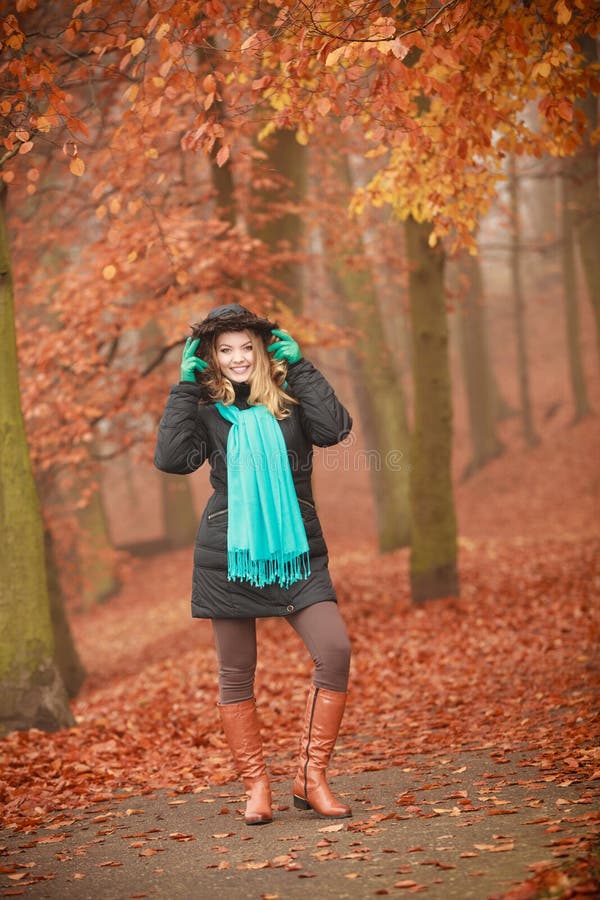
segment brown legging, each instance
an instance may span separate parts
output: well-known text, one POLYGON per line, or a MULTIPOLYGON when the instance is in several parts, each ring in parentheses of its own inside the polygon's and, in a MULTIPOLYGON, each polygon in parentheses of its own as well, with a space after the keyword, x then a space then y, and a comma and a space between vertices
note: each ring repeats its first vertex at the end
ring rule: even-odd
MULTIPOLYGON (((310 653, 315 665, 313 680, 315 686, 336 691, 347 691, 351 651, 350 643, 345 626, 335 601, 318 602, 285 618, 299 635, 310 653)), ((234 619, 212 619, 218 662, 219 699, 221 704, 237 703, 252 698, 254 694, 254 679, 257 657, 256 634, 256 620, 252 618, 234 619)))

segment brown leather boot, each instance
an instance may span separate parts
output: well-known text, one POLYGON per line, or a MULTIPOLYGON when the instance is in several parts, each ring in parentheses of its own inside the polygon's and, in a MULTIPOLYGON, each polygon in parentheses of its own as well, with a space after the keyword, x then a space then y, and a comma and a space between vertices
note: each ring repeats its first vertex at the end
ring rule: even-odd
POLYGON ((293 787, 294 807, 301 809, 312 809, 322 818, 339 818, 352 816, 351 810, 334 796, 327 783, 325 774, 337 737, 344 711, 347 694, 316 687, 312 684, 309 693, 300 751, 299 768, 293 787))
POLYGON ((270 787, 263 755, 260 726, 254 698, 238 703, 219 705, 220 714, 227 742, 232 753, 237 772, 243 783, 248 798, 245 813, 245 821, 247 825, 258 825, 267 824, 272 821, 272 804, 270 787))

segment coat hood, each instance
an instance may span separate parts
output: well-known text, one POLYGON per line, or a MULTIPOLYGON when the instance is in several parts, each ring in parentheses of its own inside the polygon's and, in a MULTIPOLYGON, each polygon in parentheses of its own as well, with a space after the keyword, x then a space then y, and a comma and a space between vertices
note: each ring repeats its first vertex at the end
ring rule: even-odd
POLYGON ((199 355, 203 356, 214 336, 227 331, 236 331, 251 330, 258 333, 266 340, 272 339, 271 330, 278 327, 277 323, 258 316, 239 304, 229 304, 219 306, 210 311, 204 320, 191 326, 193 339, 199 338, 201 342, 199 348, 199 355))

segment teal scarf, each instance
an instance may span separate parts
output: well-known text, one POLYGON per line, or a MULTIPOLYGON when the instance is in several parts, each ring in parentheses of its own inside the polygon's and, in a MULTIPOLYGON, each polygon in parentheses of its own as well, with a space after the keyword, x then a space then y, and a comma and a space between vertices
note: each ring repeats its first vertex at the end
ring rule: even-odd
POLYGON ((219 413, 232 424, 227 443, 228 497, 228 580, 247 581, 259 588, 277 581, 281 587, 286 588, 310 574, 309 547, 291 472, 284 438, 278 422, 265 406, 259 405, 242 410, 233 405, 216 404, 219 413))

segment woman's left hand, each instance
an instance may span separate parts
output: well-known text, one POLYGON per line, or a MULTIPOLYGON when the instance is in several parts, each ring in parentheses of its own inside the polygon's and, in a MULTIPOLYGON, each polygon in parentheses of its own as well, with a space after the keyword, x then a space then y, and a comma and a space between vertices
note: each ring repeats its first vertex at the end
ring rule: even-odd
POLYGON ((290 335, 283 331, 278 329, 272 329, 271 333, 281 339, 267 347, 268 351, 273 351, 273 357, 279 360, 285 360, 288 364, 292 364, 302 359, 302 354, 299 345, 290 335))

